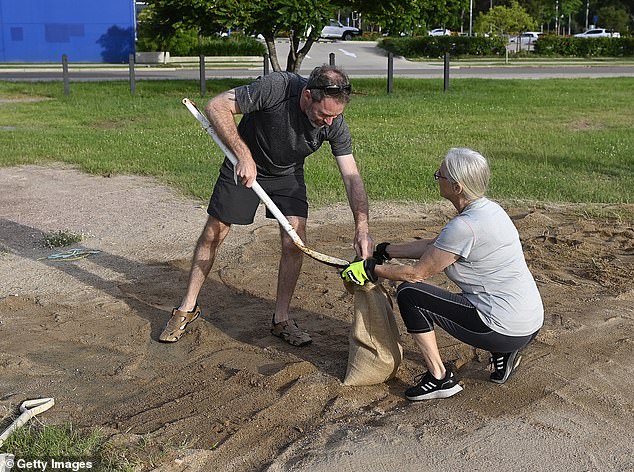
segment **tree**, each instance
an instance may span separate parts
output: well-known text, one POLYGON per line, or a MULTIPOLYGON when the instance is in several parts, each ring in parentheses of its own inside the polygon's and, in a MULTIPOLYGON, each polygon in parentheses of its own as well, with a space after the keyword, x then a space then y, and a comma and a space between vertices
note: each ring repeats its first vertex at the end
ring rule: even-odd
POLYGON ((460 25, 461 12, 468 7, 468 0, 384 0, 380 1, 372 0, 352 0, 352 5, 355 10, 361 12, 367 21, 378 25, 384 30, 392 33, 411 32, 430 29, 436 27, 445 27, 453 29, 459 29, 460 25))
POLYGON ((240 0, 148 0, 152 13, 153 32, 163 37, 173 34, 180 28, 196 27, 201 35, 214 35, 221 31, 240 29, 248 34, 261 34, 264 38, 270 58, 273 70, 281 70, 275 45, 275 38, 283 34, 289 36, 290 46, 286 67, 286 71, 299 71, 302 62, 312 45, 319 37, 322 28, 333 13, 334 7, 329 0, 260 0, 256 1, 240 0))
POLYGON ((612 5, 610 6, 605 6, 596 11, 599 18, 599 21, 602 26, 608 29, 621 32, 627 32, 630 21, 630 16, 625 8, 612 5))
POLYGON ((275 45, 275 38, 282 34, 288 34, 290 45, 287 59, 286 70, 295 72, 299 71, 303 60, 310 49, 319 36, 323 27, 333 14, 335 7, 327 0, 263 0, 255 2, 238 2, 246 4, 242 19, 242 26, 244 30, 255 34, 261 34, 264 38, 270 58, 273 70, 281 70, 275 45))
POLYGON ((357 0, 352 2, 355 9, 362 12, 367 22, 373 23, 381 27, 383 31, 395 34, 414 31, 425 23, 422 17, 421 4, 418 0, 387 0, 383 1, 369 0, 357 0))
POLYGON ((517 34, 521 32, 535 29, 535 21, 528 13, 517 1, 513 1, 510 7, 502 6, 498 6, 491 9, 486 13, 480 13, 476 22, 475 31, 482 33, 492 32, 495 34, 517 34))

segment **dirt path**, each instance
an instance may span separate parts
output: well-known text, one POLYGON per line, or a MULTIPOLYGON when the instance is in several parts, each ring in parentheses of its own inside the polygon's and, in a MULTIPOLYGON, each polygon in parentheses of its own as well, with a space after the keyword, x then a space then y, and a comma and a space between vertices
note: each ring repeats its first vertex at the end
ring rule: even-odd
MULTIPOLYGON (((191 251, 206 217, 204 203, 187 199, 147 178, 121 176, 111 177, 89 176, 65 167, 27 166, 0 170, 0 419, 12 415, 23 399, 53 395, 57 405, 45 415, 45 421, 106 428, 117 440, 132 443, 140 438, 169 452, 144 451, 146 463, 165 471, 326 470, 441 470, 545 470, 568 470, 634 470, 632 420, 633 338, 634 206, 505 205, 520 231, 529 264, 539 284, 546 308, 546 323, 536 342, 526 350, 520 373, 502 387, 487 381, 487 355, 439 334, 443 356, 457 366, 466 390, 449 400, 410 404, 401 393, 421 369, 420 360, 397 314, 406 356, 396 380, 372 387, 345 387, 341 383, 346 368, 352 301, 334 270, 306 259, 294 302, 294 315, 315 339, 311 347, 293 349, 267 333, 273 307, 279 251, 277 227, 260 216, 254 225, 233 230, 199 299, 204 316, 173 346, 157 342, 158 335, 184 290, 191 251), (42 260, 55 251, 41 247, 42 232, 65 229, 90 234, 80 246, 101 252, 75 262, 42 260)), ((453 213, 447 204, 421 205, 373 205, 373 234, 376 241, 409 239, 435 233, 453 213)), ((349 211, 344 205, 314 210, 309 221, 310 244, 321 251, 349 259, 353 229, 349 211)), ((433 281, 448 287, 443 275, 433 281)))

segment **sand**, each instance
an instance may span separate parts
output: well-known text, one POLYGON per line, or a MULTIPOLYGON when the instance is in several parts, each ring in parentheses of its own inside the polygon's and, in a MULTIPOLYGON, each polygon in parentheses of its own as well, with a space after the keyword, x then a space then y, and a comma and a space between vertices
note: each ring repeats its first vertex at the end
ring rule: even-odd
MULTIPOLYGON (((410 403, 401 394, 424 366, 395 309, 405 355, 396 379, 370 388, 343 386, 354 303, 335 270, 306 258, 293 302, 292 316, 313 335, 313 345, 295 349, 269 334, 269 323, 274 304, 279 247, 278 225, 264 218, 262 209, 254 225, 233 228, 199 297, 203 315, 177 344, 158 343, 158 335, 184 291, 193 247, 206 218, 206 203, 187 198, 149 178, 125 176, 90 176, 65 166, 26 166, 0 169, 0 417, 6 425, 24 399, 54 396, 57 405, 40 417, 46 423, 102 428, 113 443, 127 445, 140 461, 139 470, 184 471, 418 471, 473 470, 520 471, 622 471, 634 469, 633 399, 634 205, 569 205, 501 201, 517 225, 529 264, 544 299, 546 322, 536 341, 527 348, 517 373, 504 386, 488 382, 488 354, 457 342, 439 330, 439 343, 444 360, 453 364, 465 390, 451 399, 410 403), (59 230, 82 232, 88 236, 78 246, 100 252, 76 261, 53 261, 45 257, 61 251, 42 246, 43 232, 59 230)), ((434 235, 454 212, 448 201, 428 204, 372 203, 372 234, 376 242, 406 240, 434 235)), ((308 228, 310 246, 341 258, 352 258, 353 219, 345 204, 312 210, 308 228)), ((441 273, 431 281, 449 289, 453 287, 441 273)))

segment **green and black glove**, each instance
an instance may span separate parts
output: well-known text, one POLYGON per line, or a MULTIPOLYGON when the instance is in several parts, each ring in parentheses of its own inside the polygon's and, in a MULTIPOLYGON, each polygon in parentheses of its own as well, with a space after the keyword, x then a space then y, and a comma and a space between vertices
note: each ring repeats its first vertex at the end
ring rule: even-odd
POLYGON ((391 244, 388 242, 382 242, 377 245, 373 254, 373 258, 376 260, 376 264, 380 265, 387 261, 391 260, 392 258, 387 251, 387 247, 391 244))
POLYGON ((374 272, 376 261, 373 259, 365 259, 365 260, 354 262, 343 269, 340 275, 343 280, 347 282, 351 282, 363 286, 368 281, 375 283, 378 279, 374 272))

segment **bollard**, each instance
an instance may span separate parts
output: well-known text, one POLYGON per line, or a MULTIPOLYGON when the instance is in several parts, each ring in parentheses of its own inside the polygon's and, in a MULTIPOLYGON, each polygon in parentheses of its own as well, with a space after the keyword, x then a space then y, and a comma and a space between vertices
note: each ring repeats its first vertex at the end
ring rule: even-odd
POLYGON ((389 52, 388 55, 388 60, 387 81, 387 91, 388 95, 392 94, 393 88, 393 53, 389 52))
POLYGON ((69 79, 68 62, 68 58, 66 54, 63 54, 62 57, 63 79, 64 95, 68 96, 70 93, 69 79))
POLYGON ((329 55, 329 65, 331 66, 335 66, 335 53, 332 53, 332 51, 329 55))
POLYGON ((133 53, 129 54, 129 78, 130 90, 131 96, 135 94, 136 87, 135 74, 135 57, 133 53))
POLYGON ((263 59, 263 73, 264 75, 268 75, 269 73, 269 54, 267 53, 265 53, 263 59))
POLYGON ((204 97, 206 93, 206 77, 205 58, 204 54, 200 54, 199 59, 199 65, 200 87, 200 97, 204 97))
POLYGON ((448 92, 447 91, 449 87, 449 53, 446 52, 444 56, 444 92, 448 92))

